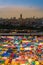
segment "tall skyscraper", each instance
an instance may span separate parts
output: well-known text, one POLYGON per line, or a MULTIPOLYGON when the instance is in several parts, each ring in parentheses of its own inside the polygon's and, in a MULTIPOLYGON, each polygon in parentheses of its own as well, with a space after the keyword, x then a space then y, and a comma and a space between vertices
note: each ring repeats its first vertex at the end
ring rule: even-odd
POLYGON ((20 19, 22 19, 22 14, 20 14, 20 19))

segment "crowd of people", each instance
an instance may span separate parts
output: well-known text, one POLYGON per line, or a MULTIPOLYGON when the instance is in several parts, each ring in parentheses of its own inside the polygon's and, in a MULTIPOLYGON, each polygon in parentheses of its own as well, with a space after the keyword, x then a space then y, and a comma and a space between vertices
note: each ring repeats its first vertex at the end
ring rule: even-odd
POLYGON ((43 36, 0 36, 0 65, 43 65, 43 36))

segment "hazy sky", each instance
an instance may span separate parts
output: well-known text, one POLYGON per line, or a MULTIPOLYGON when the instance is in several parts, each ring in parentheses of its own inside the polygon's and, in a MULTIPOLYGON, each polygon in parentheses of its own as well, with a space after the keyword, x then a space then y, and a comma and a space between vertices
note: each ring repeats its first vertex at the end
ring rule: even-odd
POLYGON ((39 17, 43 17, 43 0, 0 0, 0 17, 6 17, 4 18, 9 17, 17 16, 16 17, 18 18, 21 12, 23 15, 23 17, 30 17, 34 16, 39 17))

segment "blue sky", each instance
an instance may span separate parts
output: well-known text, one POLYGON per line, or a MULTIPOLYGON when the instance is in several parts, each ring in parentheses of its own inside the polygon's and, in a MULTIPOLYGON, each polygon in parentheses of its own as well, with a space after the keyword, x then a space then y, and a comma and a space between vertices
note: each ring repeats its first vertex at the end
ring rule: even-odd
POLYGON ((5 6, 3 5, 8 6, 6 5, 11 6, 9 5, 13 6, 11 5, 22 6, 30 6, 37 7, 41 8, 39 7, 43 8, 43 0, 0 0, 0 6, 5 6))
POLYGON ((18 18, 21 12, 23 15, 23 17, 33 17, 34 16, 39 17, 43 17, 43 0, 0 0, 0 17, 6 17, 4 18, 14 17, 14 16, 18 18))

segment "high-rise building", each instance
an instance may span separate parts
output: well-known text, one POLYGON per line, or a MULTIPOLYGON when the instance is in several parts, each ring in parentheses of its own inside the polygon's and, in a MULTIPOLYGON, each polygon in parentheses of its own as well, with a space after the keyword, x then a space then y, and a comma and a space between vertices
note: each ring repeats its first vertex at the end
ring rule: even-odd
POLYGON ((22 14, 20 14, 20 19, 22 19, 22 14))

